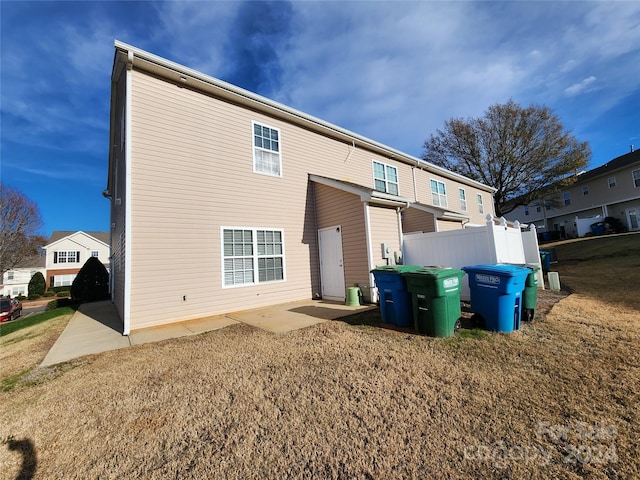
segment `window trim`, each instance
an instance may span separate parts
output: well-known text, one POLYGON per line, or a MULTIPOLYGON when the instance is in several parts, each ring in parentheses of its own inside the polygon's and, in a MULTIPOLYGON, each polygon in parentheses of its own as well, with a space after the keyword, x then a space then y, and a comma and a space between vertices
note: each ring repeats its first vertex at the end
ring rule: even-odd
POLYGON ((265 227, 229 226, 222 226, 220 229, 220 240, 221 272, 220 279, 222 288, 238 288, 283 283, 287 281, 286 268, 286 256, 285 233, 283 228, 265 227), (252 255, 243 255, 241 258, 252 258, 253 278, 252 282, 233 284, 229 285, 225 284, 225 260, 232 258, 240 258, 239 256, 226 256, 224 249, 224 234, 226 230, 248 230, 252 232, 252 241, 253 251, 252 255), (258 251, 258 231, 271 232, 278 232, 281 234, 282 254, 259 255, 258 251), (259 260, 265 258, 282 258, 282 279, 259 281, 259 260))
POLYGON ((460 187, 458 188, 459 192, 459 198, 461 211, 465 212, 467 211, 467 207, 466 192, 464 188, 460 187))
POLYGON ((569 192, 563 192, 563 203, 565 207, 567 207, 571 205, 571 193, 569 192))
POLYGON ((608 188, 615 188, 617 185, 617 181, 615 176, 612 176, 607 179, 608 184, 608 188))
POLYGON ((430 187, 431 199, 432 205, 437 206, 443 208, 448 208, 448 202, 446 188, 446 183, 434 178, 430 178, 430 187), (434 194, 433 185, 434 181, 437 184, 441 184, 444 188, 444 193, 439 193, 437 190, 434 194), (434 203, 434 195, 438 195, 439 203, 434 203), (440 201, 444 198, 444 204, 440 201))
POLYGON ((253 168, 253 173, 264 175, 276 178, 282 178, 283 176, 282 142, 282 136, 281 131, 279 128, 257 121, 252 120, 251 131, 252 158, 253 168), (276 131, 278 136, 277 143, 278 141, 278 148, 277 152, 273 150, 255 146, 255 129, 256 125, 276 131), (270 172, 261 171, 257 169, 256 160, 256 151, 259 150, 273 154, 277 153, 279 161, 279 174, 274 174, 270 172))
POLYGON ((631 172, 632 176, 633 187, 636 188, 640 188, 640 169, 636 169, 631 172), (636 175, 637 173, 637 177, 636 175))
POLYGON ((482 195, 478 193, 477 196, 478 210, 479 214, 484 214, 484 206, 483 199, 482 195))
POLYGON ((590 186, 586 185, 582 187, 582 192, 583 196, 588 196, 590 194, 589 187, 590 186))
POLYGON ((380 160, 372 160, 372 164, 373 186, 374 190, 392 195, 398 196, 400 195, 399 182, 398 168, 396 166, 379 161, 380 160), (384 178, 380 178, 376 177, 376 171, 375 166, 377 163, 383 167, 384 174, 384 178), (389 168, 395 170, 396 181, 394 182, 388 179, 388 174, 387 169, 389 168), (385 186, 384 190, 379 190, 376 186, 376 181, 383 181, 385 186), (390 184, 396 186, 397 193, 392 193, 389 189, 390 184))
POLYGON ((59 264, 66 263, 64 264, 80 263, 80 251, 75 251, 62 250, 53 252, 54 256, 53 263, 55 264, 59 264), (72 262, 71 258, 75 258, 72 262))

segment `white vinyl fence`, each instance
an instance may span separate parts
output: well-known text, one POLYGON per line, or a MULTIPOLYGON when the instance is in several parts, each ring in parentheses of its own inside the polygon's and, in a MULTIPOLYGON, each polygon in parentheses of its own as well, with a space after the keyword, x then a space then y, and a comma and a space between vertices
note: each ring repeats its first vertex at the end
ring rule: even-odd
MULTIPOLYGON (((504 218, 494 219, 491 215, 487 215, 487 225, 482 227, 473 227, 452 231, 428 233, 405 234, 403 245, 403 263, 407 265, 438 266, 458 268, 469 265, 506 263, 515 264, 536 264, 540 269, 537 275, 539 288, 544 288, 544 280, 540 262, 536 229, 531 224, 528 231, 522 231, 518 221, 509 226, 504 218)), ((465 277, 461 294, 461 300, 468 301, 470 297, 468 282, 465 277)))

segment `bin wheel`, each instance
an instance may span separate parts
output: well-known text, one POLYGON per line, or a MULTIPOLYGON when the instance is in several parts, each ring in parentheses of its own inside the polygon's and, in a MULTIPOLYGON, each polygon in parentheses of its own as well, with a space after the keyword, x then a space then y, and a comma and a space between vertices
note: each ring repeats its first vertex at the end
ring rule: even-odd
POLYGON ((525 314, 523 320, 529 322, 534 321, 535 311, 534 309, 526 309, 525 308, 524 313, 525 314))
POLYGON ((471 318, 471 321, 474 328, 484 328, 485 326, 485 321, 483 317, 480 314, 474 313, 471 318))
POLYGON ((459 332, 461 328, 461 320, 459 319, 457 319, 454 325, 454 332, 459 332))

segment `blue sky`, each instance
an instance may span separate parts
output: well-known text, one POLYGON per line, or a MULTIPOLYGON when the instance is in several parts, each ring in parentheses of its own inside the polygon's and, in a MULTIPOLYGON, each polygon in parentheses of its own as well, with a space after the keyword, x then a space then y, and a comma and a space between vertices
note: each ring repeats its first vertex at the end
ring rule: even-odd
POLYGON ((640 149, 640 2, 311 2, 1 2, 0 7, 1 53, 1 182, 17 188, 37 203, 45 221, 44 236, 55 230, 108 231, 109 223, 108 201, 100 194, 106 186, 110 83, 114 38, 273 99, 418 157, 422 154, 424 140, 452 117, 480 117, 488 106, 511 99, 523 105, 542 104, 551 108, 580 141, 589 141, 593 151, 590 169, 629 151, 631 143, 640 149))

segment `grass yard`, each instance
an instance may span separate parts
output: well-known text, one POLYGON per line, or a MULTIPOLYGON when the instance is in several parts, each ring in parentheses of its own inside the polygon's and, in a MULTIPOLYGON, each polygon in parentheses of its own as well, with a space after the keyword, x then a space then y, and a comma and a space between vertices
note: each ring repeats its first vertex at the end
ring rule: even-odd
POLYGON ((223 478, 227 479, 300 478, 498 478, 625 479, 640 478, 640 234, 630 234, 557 245, 559 278, 573 294, 541 293, 539 306, 553 309, 519 331, 508 335, 473 331, 448 339, 435 339, 377 327, 377 313, 331 322, 277 336, 241 324, 205 334, 96 355, 48 369, 34 369, 66 322, 63 317, 0 337, 0 380, 11 378, 12 387, 0 393, 0 476, 7 479, 20 478, 223 478))

